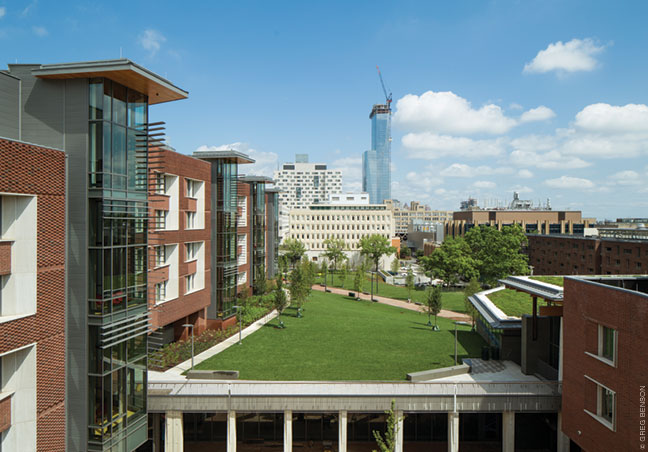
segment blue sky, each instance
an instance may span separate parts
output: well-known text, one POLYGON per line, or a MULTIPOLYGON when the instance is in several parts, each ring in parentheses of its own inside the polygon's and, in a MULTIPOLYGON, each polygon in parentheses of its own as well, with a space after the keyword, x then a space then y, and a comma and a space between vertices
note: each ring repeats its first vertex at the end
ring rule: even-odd
POLYGON ((279 162, 292 161, 295 153, 309 153, 312 161, 322 161, 344 170, 347 190, 360 189, 360 156, 370 146, 370 106, 384 100, 375 67, 378 63, 394 98, 393 143, 393 195, 402 201, 421 200, 433 208, 454 209, 468 196, 506 203, 516 188, 524 199, 550 200, 554 208, 582 209, 584 215, 605 218, 648 215, 647 187, 648 169, 648 92, 646 88, 648 29, 645 25, 648 9, 646 2, 569 1, 363 2, 166 2, 162 1, 60 2, 0 0, 0 55, 5 63, 49 63, 117 58, 122 54, 154 71, 191 93, 188 100, 151 107, 151 119, 166 121, 170 144, 182 153, 190 153, 201 146, 233 146, 250 153, 260 163, 243 171, 270 174, 279 162))

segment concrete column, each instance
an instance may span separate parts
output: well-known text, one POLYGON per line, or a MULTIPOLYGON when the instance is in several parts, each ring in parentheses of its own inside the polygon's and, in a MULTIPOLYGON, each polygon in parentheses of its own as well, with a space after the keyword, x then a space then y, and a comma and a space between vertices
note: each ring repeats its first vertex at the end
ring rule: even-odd
POLYGON ((237 443, 236 432, 236 411, 227 411, 227 452, 236 452, 237 443))
POLYGON ((293 439, 292 426, 292 410, 284 410, 284 442, 283 440, 284 447, 284 452, 292 452, 292 443, 293 439))
POLYGON ((570 440, 568 436, 562 431, 562 412, 558 412, 557 417, 557 452, 570 452, 570 440))
POLYGON ((160 413, 152 413, 152 420, 153 426, 152 424, 153 446, 153 452, 162 452, 161 446, 160 427, 160 413))
POLYGON ((403 452, 403 448, 404 434, 403 430, 404 428, 404 421, 403 423, 404 418, 402 410, 396 410, 394 413, 397 419, 395 437, 395 447, 394 452, 403 452))
POLYGON ((459 412, 448 412, 448 452, 459 452, 459 412))
POLYGON ((338 420, 338 425, 339 429, 338 436, 339 437, 338 442, 338 452, 347 452, 347 424, 348 416, 347 411, 339 411, 338 420))
POLYGON ((183 446, 184 442, 183 437, 183 415, 181 411, 168 411, 166 414, 165 439, 165 452, 183 452, 183 446))
POLYGON ((515 412, 511 411, 504 411, 502 414, 502 452, 515 452, 515 412))

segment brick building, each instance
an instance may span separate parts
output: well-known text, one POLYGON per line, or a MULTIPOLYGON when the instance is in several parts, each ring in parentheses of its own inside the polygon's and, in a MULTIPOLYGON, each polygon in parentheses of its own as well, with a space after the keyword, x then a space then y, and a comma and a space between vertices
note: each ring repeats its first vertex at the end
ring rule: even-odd
POLYGON ((646 376, 648 372, 648 362, 645 358, 648 341, 648 331, 645 327, 648 321, 648 278, 642 277, 629 278, 565 278, 564 290, 563 375, 563 432, 583 450, 592 451, 629 450, 640 450, 646 442, 646 376))
POLYGON ((149 243, 152 247, 150 255, 150 267, 154 269, 149 276, 154 292, 149 301, 152 329, 162 329, 165 343, 187 337, 190 332, 186 324, 194 325, 194 334, 201 334, 206 327, 206 310, 210 303, 211 283, 211 196, 211 169, 209 163, 174 151, 168 147, 154 151, 150 169, 149 214, 153 219, 153 227, 149 234, 149 243))
POLYGON ((582 237, 559 235, 548 235, 528 234, 528 245, 529 265, 533 267, 534 274, 549 275, 608 275, 631 274, 648 274, 648 236, 644 237, 640 231, 632 230, 634 235, 626 237, 623 230, 614 229, 609 231, 601 230, 599 237, 582 237))
POLYGON ((66 228, 65 207, 66 159, 63 151, 32 145, 19 141, 0 138, 0 384, 0 433, 3 450, 65 451, 65 240, 66 228))

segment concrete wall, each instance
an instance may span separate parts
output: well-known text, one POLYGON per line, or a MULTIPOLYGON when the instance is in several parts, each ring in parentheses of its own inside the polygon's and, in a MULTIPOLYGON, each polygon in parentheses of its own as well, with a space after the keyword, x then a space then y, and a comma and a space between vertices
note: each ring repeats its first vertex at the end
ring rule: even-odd
POLYGON ((20 138, 20 129, 19 127, 21 115, 20 108, 20 80, 0 71, 0 137, 2 137, 19 140, 20 138))
POLYGON ((558 376, 558 369, 553 369, 548 365, 549 359, 550 327, 550 318, 546 317, 537 317, 537 337, 535 341, 533 338, 533 317, 525 314, 522 318, 521 357, 520 365, 522 372, 529 375, 538 374, 548 379, 555 380, 558 376))

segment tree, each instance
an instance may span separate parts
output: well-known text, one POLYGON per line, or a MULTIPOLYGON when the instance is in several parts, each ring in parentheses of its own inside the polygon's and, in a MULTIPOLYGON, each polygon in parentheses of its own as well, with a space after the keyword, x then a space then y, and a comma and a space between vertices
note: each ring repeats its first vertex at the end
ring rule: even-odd
POLYGON ((395 253, 395 256, 391 264, 391 271, 394 275, 398 274, 398 273, 400 269, 399 261, 397 253, 395 253))
POLYGON ((257 276, 254 282, 254 293, 257 295, 262 295, 266 293, 267 289, 267 281, 266 277, 265 266, 261 265, 257 276))
POLYGON ((292 268, 294 268, 296 263, 300 261, 306 252, 306 247, 302 242, 297 239, 288 238, 283 241, 279 249, 284 252, 284 254, 287 258, 291 264, 292 268))
MULTIPOLYGON (((401 419, 395 414, 395 401, 392 400, 390 409, 384 413, 387 415, 386 424, 386 431, 383 438, 380 432, 373 430, 372 433, 378 446, 380 452, 394 452, 396 444, 396 437, 398 430, 398 425, 401 419)), ((374 449, 373 452, 379 452, 374 449)))
POLYGON ((360 299, 360 293, 362 292, 365 278, 365 274, 364 270, 362 266, 358 266, 354 273, 353 284, 353 288, 357 295, 357 299, 360 299))
POLYGON ((287 299, 286 294, 283 288, 283 283, 282 278, 277 278, 277 284, 273 294, 274 296, 273 298, 274 306, 278 313, 279 328, 285 328, 283 321, 281 319, 281 315, 285 309, 287 305, 287 299))
POLYGON ((480 291, 481 291, 481 287, 477 279, 472 278, 469 283, 464 290, 464 303, 466 312, 471 316, 472 322, 472 328, 474 331, 477 311, 473 304, 470 302, 469 297, 480 291))
POLYGON ((348 262, 345 262, 342 267, 342 278, 341 287, 344 288, 346 284, 346 281, 348 277, 349 270, 349 266, 348 262))
POLYGON ((468 280, 479 276, 477 268, 477 263, 472 256, 471 248, 463 238, 447 238, 439 248, 435 249, 430 256, 421 258, 421 262, 425 270, 430 272, 434 277, 442 279, 446 285, 456 284, 461 279, 468 280))
POLYGON ((407 290, 408 290, 408 302, 411 301, 411 292, 414 288, 414 275, 412 270, 410 266, 408 269, 405 281, 407 290))
POLYGON ((338 271, 338 264, 343 261, 347 259, 347 255, 345 254, 346 244, 342 239, 329 238, 323 241, 324 247, 325 245, 326 251, 322 254, 331 262, 333 262, 334 271, 338 271))
POLYGON ((400 258, 402 259, 406 259, 410 258, 412 254, 411 249, 405 246, 400 248, 400 258))
POLYGON ((305 278, 302 266, 297 264, 293 269, 289 276, 288 290, 290 294, 291 303, 294 303, 297 308, 297 317, 302 317, 301 309, 306 296, 305 291, 305 278))
POLYGON ((283 255, 279 255, 278 260, 278 265, 281 277, 283 278, 288 273, 289 261, 288 257, 287 256, 282 254, 283 255))
POLYGON ((512 275, 525 275, 529 273, 528 262, 528 257, 522 253, 522 247, 527 244, 527 239, 521 225, 516 224, 511 226, 504 226, 501 231, 487 225, 482 225, 473 228, 465 234, 465 240, 471 251, 481 281, 492 286, 496 284, 499 279, 512 275))
POLYGON ((440 312, 442 308, 442 299, 441 286, 436 286, 432 287, 428 287, 426 295, 426 306, 428 313, 428 326, 431 326, 430 317, 432 315, 436 316, 435 317, 434 331, 438 330, 437 320, 437 316, 440 312))
POLYGON ((391 246, 388 238, 380 234, 373 234, 368 236, 363 237, 360 241, 361 255, 366 256, 371 260, 377 272, 379 268, 379 262, 382 256, 392 254, 396 252, 396 247, 391 246))

